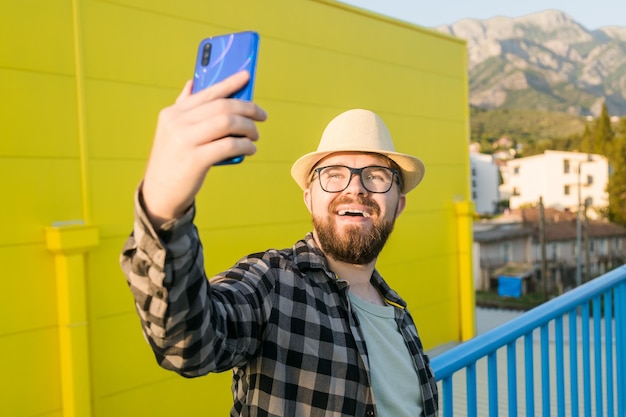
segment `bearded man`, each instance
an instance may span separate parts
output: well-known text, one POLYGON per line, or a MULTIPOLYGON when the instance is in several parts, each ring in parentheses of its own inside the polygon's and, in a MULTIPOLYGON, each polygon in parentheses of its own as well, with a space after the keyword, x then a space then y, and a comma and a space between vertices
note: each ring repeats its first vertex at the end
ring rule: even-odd
POLYGON ((381 118, 370 110, 354 109, 342 113, 327 125, 316 151, 299 158, 292 166, 291 175, 303 191, 304 201, 313 219, 313 230, 290 248, 248 255, 226 271, 207 280, 199 235, 193 223, 195 211, 194 198, 211 166, 229 157, 254 154, 258 137, 256 123, 265 120, 266 113, 254 103, 228 98, 246 84, 249 74, 242 72, 192 96, 188 83, 174 105, 161 112, 146 174, 136 193, 134 231, 124 248, 120 262, 134 297, 143 330, 161 366, 189 378, 232 369, 234 402, 230 416, 314 417, 333 416, 433 417, 438 415, 437 386, 415 326, 403 300, 386 283, 375 268, 376 260, 406 203, 406 194, 420 184, 425 168, 418 158, 395 151, 390 133, 381 118))

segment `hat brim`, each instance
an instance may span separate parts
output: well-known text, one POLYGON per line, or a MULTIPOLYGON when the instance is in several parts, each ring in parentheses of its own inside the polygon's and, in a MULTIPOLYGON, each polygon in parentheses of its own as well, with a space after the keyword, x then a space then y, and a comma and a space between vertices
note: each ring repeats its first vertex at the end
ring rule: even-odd
MULTIPOLYGON (((374 153, 383 155, 394 161, 400 168, 402 179, 402 187, 401 191, 404 195, 415 188, 423 179, 425 172, 425 167, 421 160, 413 156, 396 152, 384 151, 374 151, 370 149, 351 149, 344 152, 353 152, 374 153)), ((292 176, 301 189, 305 190, 309 185, 310 178, 312 170, 318 163, 321 160, 326 156, 343 151, 337 150, 319 151, 309 153, 296 160, 292 166, 291 171, 292 176)))

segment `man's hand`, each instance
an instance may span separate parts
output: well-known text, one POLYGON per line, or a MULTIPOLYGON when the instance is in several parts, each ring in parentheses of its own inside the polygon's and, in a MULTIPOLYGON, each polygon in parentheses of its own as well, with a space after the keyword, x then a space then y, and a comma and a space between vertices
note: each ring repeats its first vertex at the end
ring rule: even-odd
POLYGON ((263 109, 251 102, 227 98, 243 87, 249 79, 249 74, 245 71, 234 75, 217 84, 195 94, 191 94, 191 81, 188 82, 174 104, 160 111, 155 137, 142 188, 144 201, 148 215, 153 225, 157 228, 166 221, 181 216, 191 205, 210 167, 220 161, 240 155, 253 155, 256 151, 255 142, 259 137, 255 122, 266 120, 266 114, 263 109))

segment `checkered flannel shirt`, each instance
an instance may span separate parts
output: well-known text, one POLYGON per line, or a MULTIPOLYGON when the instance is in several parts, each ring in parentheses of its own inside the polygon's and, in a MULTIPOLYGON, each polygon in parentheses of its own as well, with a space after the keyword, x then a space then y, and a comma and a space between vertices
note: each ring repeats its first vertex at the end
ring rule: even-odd
MULTIPOLYGON (((234 402, 230 416, 322 417, 357 416, 376 416, 375 402, 370 384, 367 350, 357 316, 352 310, 347 294, 348 284, 330 271, 324 257, 310 233, 291 248, 282 250, 271 250, 246 256, 231 268, 208 281, 204 271, 203 253, 197 230, 193 224, 193 207, 183 218, 169 222, 156 233, 144 214, 139 193, 136 198, 136 219, 133 233, 123 249, 121 264, 134 297, 144 333, 162 367, 190 377, 232 369, 234 402)), ((415 326, 403 300, 387 285, 378 272, 373 272, 372 283, 394 307, 398 327, 412 356, 419 379, 425 417, 438 416, 437 386, 415 326)))

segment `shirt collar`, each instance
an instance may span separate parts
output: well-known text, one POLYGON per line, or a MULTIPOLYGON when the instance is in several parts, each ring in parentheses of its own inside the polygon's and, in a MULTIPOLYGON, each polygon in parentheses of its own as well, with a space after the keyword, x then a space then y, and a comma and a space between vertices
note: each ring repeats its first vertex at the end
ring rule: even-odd
POLYGON ((374 287, 378 290, 387 303, 401 309, 406 309, 407 305, 405 301, 401 298, 397 292, 390 287, 378 272, 376 269, 373 274, 370 281, 374 287))
MULTIPOLYGON (((329 268, 325 256, 317 244, 311 231, 305 235, 304 239, 299 241, 294 244, 293 249, 295 262, 301 271, 314 270, 322 270, 330 279, 336 279, 335 275, 329 268)), ((372 283, 378 290, 386 301, 399 308, 405 309, 407 305, 405 301, 400 297, 398 293, 391 289, 376 269, 374 271, 371 278, 372 283)))
POLYGON ((330 276, 334 276, 334 275, 329 268, 324 254, 315 241, 315 240, 311 231, 305 235, 304 239, 300 240, 294 244, 293 249, 295 263, 296 263, 301 271, 313 270, 320 269, 326 272, 330 276))

